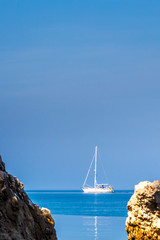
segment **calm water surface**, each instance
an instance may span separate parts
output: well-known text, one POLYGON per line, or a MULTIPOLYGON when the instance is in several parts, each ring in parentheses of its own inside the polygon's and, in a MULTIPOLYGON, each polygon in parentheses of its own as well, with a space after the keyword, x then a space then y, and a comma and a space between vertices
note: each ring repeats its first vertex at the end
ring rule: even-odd
POLYGON ((109 194, 85 194, 80 191, 28 191, 28 194, 32 201, 37 204, 41 207, 46 207, 50 209, 56 224, 56 229, 59 240, 122 240, 126 240, 127 238, 125 231, 125 221, 127 214, 127 208, 126 210, 127 203, 134 191, 115 191, 115 193, 109 194))

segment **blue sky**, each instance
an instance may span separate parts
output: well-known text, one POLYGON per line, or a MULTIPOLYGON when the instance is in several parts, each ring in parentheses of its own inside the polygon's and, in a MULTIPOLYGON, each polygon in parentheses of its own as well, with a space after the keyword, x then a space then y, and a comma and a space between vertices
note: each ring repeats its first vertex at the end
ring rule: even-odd
POLYGON ((9 172, 18 177, 24 184, 26 189, 79 189, 82 185, 93 154, 95 145, 98 145, 109 182, 117 189, 132 189, 139 181, 159 179, 160 156, 160 29, 159 1, 91 0, 46 1, 38 0, 34 1, 2 0, 0 4, 0 133, 0 152, 9 172))

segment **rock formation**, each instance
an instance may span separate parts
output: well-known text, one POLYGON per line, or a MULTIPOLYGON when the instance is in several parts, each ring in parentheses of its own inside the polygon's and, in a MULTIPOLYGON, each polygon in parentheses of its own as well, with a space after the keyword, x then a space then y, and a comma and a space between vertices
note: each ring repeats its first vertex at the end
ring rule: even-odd
POLYGON ((154 181, 153 183, 146 181, 144 181, 135 186, 135 190, 133 195, 128 203, 127 207, 128 209, 128 217, 126 221, 126 230, 128 235, 128 239, 131 240, 152 240, 159 240, 160 238, 160 181, 154 181))
POLYGON ((45 208, 41 209, 36 205, 32 203, 28 196, 24 190, 23 184, 16 178, 6 172, 4 163, 0 156, 0 240, 57 240, 56 233, 54 227, 54 223, 53 219, 49 210, 45 208))

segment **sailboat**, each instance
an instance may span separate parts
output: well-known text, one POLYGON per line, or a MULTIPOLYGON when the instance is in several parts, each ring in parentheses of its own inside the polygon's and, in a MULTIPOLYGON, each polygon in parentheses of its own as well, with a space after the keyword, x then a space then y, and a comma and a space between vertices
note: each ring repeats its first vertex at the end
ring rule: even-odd
POLYGON ((91 163, 86 177, 83 185, 82 189, 84 193, 113 193, 114 191, 112 186, 110 186, 107 184, 106 183, 100 184, 97 183, 97 145, 95 148, 95 153, 94 155, 91 163), (91 169, 91 167, 93 163, 94 159, 95 161, 94 178, 94 186, 92 187, 86 185, 86 182, 91 169))

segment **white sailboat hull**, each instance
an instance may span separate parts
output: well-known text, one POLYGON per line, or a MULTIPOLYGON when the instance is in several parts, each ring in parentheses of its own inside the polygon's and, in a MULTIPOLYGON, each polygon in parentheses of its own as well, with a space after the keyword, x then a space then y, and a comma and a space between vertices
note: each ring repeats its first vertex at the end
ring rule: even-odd
POLYGON ((115 191, 111 188, 82 188, 83 192, 86 193, 112 193, 115 191))
POLYGON ((97 181, 97 145, 95 148, 95 153, 92 160, 84 182, 82 189, 84 193, 113 193, 114 191, 112 187, 108 184, 104 183, 98 184, 97 181), (93 186, 95 187, 89 187, 89 184, 87 187, 86 183, 88 176, 90 172, 91 166, 92 168, 92 164, 94 160, 95 159, 94 177, 94 184, 93 186))

